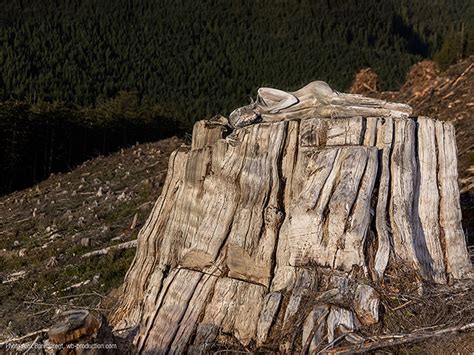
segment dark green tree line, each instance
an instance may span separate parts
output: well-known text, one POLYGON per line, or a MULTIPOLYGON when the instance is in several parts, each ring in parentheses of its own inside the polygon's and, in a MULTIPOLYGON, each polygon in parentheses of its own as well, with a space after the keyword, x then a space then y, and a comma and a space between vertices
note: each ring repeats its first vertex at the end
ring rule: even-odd
POLYGON ((133 93, 121 92, 114 98, 100 102, 93 108, 80 108, 55 102, 51 103, 40 101, 34 104, 28 104, 24 102, 11 101, 0 103, 0 195, 42 180, 55 172, 69 170, 78 164, 97 155, 112 152, 122 147, 133 145, 138 141, 153 141, 182 132, 183 128, 177 121, 169 117, 161 107, 141 100, 133 93))
POLYGON ((153 99, 180 118, 190 121, 217 113, 226 113, 263 84, 293 89, 311 80, 322 79, 341 90, 347 88, 355 72, 362 67, 371 66, 378 72, 387 90, 400 85, 409 66, 423 57, 430 57, 441 48, 444 38, 455 28, 473 21, 469 15, 474 5, 471 0, 388 0, 348 1, 342 0, 320 1, 298 0, 219 0, 194 2, 182 0, 113 0, 29 0, 13 1, 1 1, 2 14, 0 18, 0 101, 12 98, 23 100, 60 100, 81 105, 94 105, 100 97, 112 97, 122 90, 133 91, 153 99))

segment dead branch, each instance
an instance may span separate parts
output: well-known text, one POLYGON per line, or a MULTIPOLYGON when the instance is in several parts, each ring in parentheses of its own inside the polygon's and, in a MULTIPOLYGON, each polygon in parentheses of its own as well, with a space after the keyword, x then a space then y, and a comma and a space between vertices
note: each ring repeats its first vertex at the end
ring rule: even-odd
POLYGON ((23 340, 27 338, 39 335, 45 333, 46 333, 50 330, 47 328, 45 328, 43 329, 29 333, 20 337, 14 338, 9 339, 9 340, 2 342, 0 342, 0 347, 9 343, 16 342, 23 340))
POLYGON ((40 335, 37 335, 36 337, 28 348, 29 349, 27 349, 22 353, 24 354, 28 354, 29 352, 37 342, 40 337, 40 335))
POLYGON ((376 90, 365 83, 362 84, 363 86, 364 87, 370 91, 374 93, 377 93, 377 90, 376 90))
POLYGON ((465 76, 474 66, 474 63, 471 63, 457 78, 450 86, 453 87, 459 82, 461 78, 465 76))
POLYGON ((328 352, 337 354, 354 353, 361 353, 392 346, 416 342, 435 337, 438 337, 446 334, 464 332, 474 329, 474 321, 463 326, 459 326, 425 332, 416 331, 408 334, 396 334, 384 336, 372 337, 373 341, 368 343, 360 343, 352 346, 348 346, 329 349, 328 352))
POLYGON ((412 302, 413 304, 413 300, 410 300, 406 302, 405 303, 390 310, 391 311, 393 311, 391 312, 399 310, 411 304, 412 302))
MULTIPOLYGON (((50 306, 59 308, 60 307, 70 308, 74 305, 61 303, 54 303, 38 302, 24 301, 25 304, 29 304, 43 306, 50 306)), ((73 306, 78 309, 82 309, 98 311, 107 311, 107 310, 103 308, 93 307, 89 307, 83 306, 75 305, 73 306)))
POLYGON ((91 292, 93 293, 84 293, 72 295, 62 296, 64 297, 60 297, 57 299, 66 299, 82 297, 87 296, 97 296, 103 298, 106 296, 100 294, 96 292, 91 292))
POLYGON ((351 333, 345 333, 336 338, 331 342, 324 348, 317 353, 320 354, 327 352, 332 352, 331 347, 333 346, 350 334, 351 333))
POLYGON ((93 256, 104 255, 105 255, 114 250, 120 250, 124 249, 135 248, 137 245, 137 239, 130 241, 98 250, 87 253, 86 253, 81 257, 84 258, 93 256))

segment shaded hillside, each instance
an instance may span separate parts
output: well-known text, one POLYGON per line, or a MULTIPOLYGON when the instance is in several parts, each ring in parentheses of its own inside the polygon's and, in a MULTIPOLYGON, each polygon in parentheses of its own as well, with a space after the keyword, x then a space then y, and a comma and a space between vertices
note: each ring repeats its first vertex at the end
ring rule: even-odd
POLYGON ((150 142, 182 134, 184 127, 177 119, 172 118, 158 106, 139 98, 136 93, 120 92, 117 96, 99 103, 94 107, 79 107, 58 102, 50 103, 41 101, 34 104, 12 100, 0 104, 0 195, 31 186, 43 180, 53 173, 69 171, 85 161, 98 156, 108 154, 137 143, 150 142))
POLYGON ((0 199, 0 338, 49 325, 57 308, 67 308, 73 305, 89 307, 107 313, 106 295, 112 288, 122 283, 123 277, 135 253, 134 249, 117 251, 101 256, 80 258, 85 253, 108 246, 125 242, 135 238, 161 191, 167 169, 169 154, 182 144, 182 140, 171 138, 156 143, 139 145, 108 156, 88 161, 70 173, 53 176, 32 188, 8 195, 0 199))
POLYGON ((317 79, 325 80, 335 89, 344 90, 349 84, 355 71, 371 65, 381 77, 382 90, 399 88, 409 67, 423 58, 435 58, 446 66, 474 52, 474 3, 470 0, 442 0, 431 2, 420 0, 317 1, 299 0, 232 0, 203 1, 199 2, 160 0, 103 0, 2 0, 0 7, 0 195, 31 186, 54 173, 67 171, 86 160, 133 144, 154 141, 189 130, 197 119, 227 113, 246 102, 248 96, 255 96, 257 87, 268 86, 291 90, 317 79))

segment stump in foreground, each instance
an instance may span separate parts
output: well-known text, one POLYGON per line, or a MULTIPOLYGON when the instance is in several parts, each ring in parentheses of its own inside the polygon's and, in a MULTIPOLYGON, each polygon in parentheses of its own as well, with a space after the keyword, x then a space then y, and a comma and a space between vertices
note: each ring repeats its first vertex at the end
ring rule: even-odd
POLYGON ((226 127, 218 122, 201 121, 195 125, 192 147, 182 147, 171 155, 165 186, 148 220, 139 235, 137 253, 125 280, 122 296, 112 318, 116 329, 139 327, 135 342, 139 353, 169 352, 174 353, 207 351, 217 344, 255 349, 269 347, 280 352, 320 350, 342 334, 370 327, 381 319, 378 289, 383 287, 386 269, 402 267, 416 274, 420 281, 439 284, 448 284, 458 279, 471 277, 471 266, 462 229, 457 180, 457 162, 454 129, 450 123, 438 122, 428 118, 353 117, 349 118, 318 118, 257 124, 234 131, 232 141, 225 139, 226 127))

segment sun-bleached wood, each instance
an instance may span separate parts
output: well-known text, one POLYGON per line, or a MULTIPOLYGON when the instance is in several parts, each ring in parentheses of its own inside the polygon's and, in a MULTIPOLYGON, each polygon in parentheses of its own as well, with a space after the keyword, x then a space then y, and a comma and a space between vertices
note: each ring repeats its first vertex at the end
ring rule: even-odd
POLYGON ((455 137, 452 125, 427 118, 361 117, 338 118, 314 117, 306 119, 255 124, 234 131, 230 140, 224 120, 196 123, 191 147, 183 146, 172 154, 163 191, 139 235, 136 256, 126 276, 121 296, 111 319, 116 329, 137 329, 135 344, 139 353, 199 353, 210 351, 214 344, 239 344, 251 350, 270 345, 276 338, 281 352, 299 349, 319 351, 341 334, 373 325, 379 321, 379 297, 375 289, 382 284, 386 267, 402 263, 411 268, 426 282, 444 284, 456 279, 472 277, 461 221, 457 182, 455 137))
POLYGON ((293 120, 302 120, 315 117, 338 118, 345 118, 357 116, 408 117, 412 112, 412 108, 405 104, 388 102, 383 100, 366 97, 361 95, 341 93, 332 89, 325 81, 313 81, 295 92, 288 92, 278 89, 265 87, 258 89, 257 101, 253 101, 248 105, 238 108, 229 115, 229 122, 232 127, 243 127, 260 122, 273 122, 293 120))

